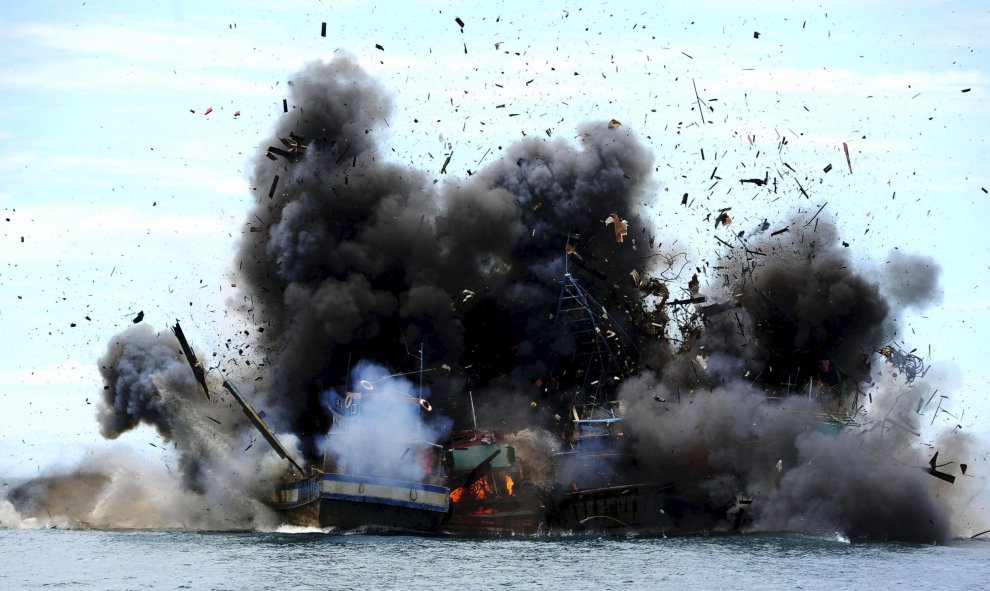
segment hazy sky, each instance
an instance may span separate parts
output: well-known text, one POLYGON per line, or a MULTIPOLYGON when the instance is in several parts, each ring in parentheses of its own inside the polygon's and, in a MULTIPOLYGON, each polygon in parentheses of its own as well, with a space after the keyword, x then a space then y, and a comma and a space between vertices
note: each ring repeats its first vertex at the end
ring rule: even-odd
MULTIPOLYGON (((990 10, 985 2, 900 2, 696 1, 659 8, 652 2, 423 2, 419 3, 252 1, 175 2, 22 2, 6 4, 0 27, 0 249, 0 474, 33 475, 56 463, 70 464, 103 444, 93 415, 102 387, 95 363, 108 341, 140 312, 161 331, 178 318, 199 349, 222 354, 234 323, 228 324, 226 297, 234 295, 229 267, 236 237, 249 228, 248 207, 268 189, 253 191, 245 177, 246 164, 281 113, 287 85, 302 64, 348 50, 395 95, 389 152, 379 156, 430 171, 439 182, 458 183, 523 136, 574 138, 580 121, 616 119, 635 130, 656 154, 655 191, 643 195, 664 243, 681 245, 695 265, 716 260, 719 249, 705 216, 731 206, 739 230, 779 221, 791 207, 833 216, 861 269, 879 274, 893 249, 931 256, 941 265, 942 304, 910 313, 898 336, 934 363, 927 380, 939 387, 953 416, 939 416, 935 424, 989 433, 984 330, 990 320, 990 242, 982 214, 990 203, 988 82, 990 10), (783 169, 784 163, 800 172, 808 198, 792 185, 773 195, 737 180, 783 169), (846 163, 842 143, 848 144, 853 173, 846 163), (724 180, 712 187, 714 167, 724 180), (452 149, 446 176, 439 170, 452 149), (702 123, 697 98, 707 106, 702 123)), ((161 440, 147 428, 122 437, 123 443, 154 455, 161 440)))

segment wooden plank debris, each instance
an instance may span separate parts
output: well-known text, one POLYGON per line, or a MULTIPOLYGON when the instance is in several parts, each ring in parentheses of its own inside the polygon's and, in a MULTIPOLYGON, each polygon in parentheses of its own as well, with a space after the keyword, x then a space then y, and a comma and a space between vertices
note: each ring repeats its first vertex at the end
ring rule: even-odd
POLYGON ((268 195, 270 199, 273 198, 277 185, 279 181, 279 175, 275 175, 273 179, 271 187, 268 195))

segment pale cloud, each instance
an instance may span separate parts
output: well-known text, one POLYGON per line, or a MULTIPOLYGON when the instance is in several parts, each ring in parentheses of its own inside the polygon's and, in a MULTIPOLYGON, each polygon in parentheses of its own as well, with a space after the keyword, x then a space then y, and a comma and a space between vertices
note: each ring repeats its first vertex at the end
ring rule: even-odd
POLYGON ((158 191, 169 189, 193 190, 213 195, 240 196, 248 194, 249 188, 246 182, 228 161, 225 166, 211 166, 208 161, 189 158, 191 162, 175 159, 152 160, 129 157, 113 157, 72 154, 43 156, 37 152, 0 157, 0 170, 29 167, 69 180, 81 177, 91 179, 94 171, 99 171, 100 178, 109 177, 120 183, 129 183, 136 179, 144 183, 152 183, 158 191))
POLYGON ((22 205, 17 206, 18 220, 23 229, 18 234, 26 237, 29 248, 8 248, 5 252, 6 261, 13 263, 33 263, 58 262, 63 265, 77 260, 94 266, 100 260, 109 260, 145 245, 144 256, 159 261, 171 256, 170 251, 180 244, 223 245, 229 242, 230 221, 218 215, 193 215, 186 209, 173 213, 164 211, 149 215, 146 205, 107 207, 84 203, 64 202, 56 205, 22 205))
POLYGON ((251 75, 264 70, 282 71, 287 63, 306 61, 309 55, 304 49, 283 49, 278 55, 262 51, 248 40, 249 36, 237 34, 211 36, 175 32, 173 26, 152 23, 144 27, 120 27, 95 24, 64 26, 30 23, 6 28, 0 34, 8 43, 26 46, 32 54, 50 57, 22 62, 10 60, 6 68, 0 70, 0 84, 35 89, 66 90, 115 86, 123 90, 145 88, 189 89, 222 87, 231 94, 258 93, 266 87, 250 80, 251 75))
POLYGON ((137 208, 121 206, 109 208, 104 207, 96 208, 90 205, 81 205, 63 204, 56 206, 49 206, 42 208, 22 208, 18 211, 25 217, 33 216, 34 220, 31 225, 31 235, 35 241, 59 238, 67 228, 72 230, 74 234, 87 234, 114 235, 118 238, 129 233, 145 234, 149 232, 156 232, 191 236, 204 235, 209 236, 218 233, 226 233, 229 229, 229 224, 213 218, 192 218, 181 214, 146 216, 141 215, 137 208))
MULTIPOLYGON (((846 69, 825 69, 769 68, 749 71, 726 72, 726 77, 718 84, 727 88, 758 90, 769 92, 809 92, 833 94, 853 94, 861 96, 889 93, 910 96, 920 93, 945 92, 959 93, 962 88, 986 84, 987 80, 982 71, 957 71, 929 72, 913 71, 896 73, 886 72, 872 74, 846 69)), ((709 79, 709 86, 714 83, 709 79)))
POLYGON ((57 365, 46 365, 29 368, 10 368, 0 370, 0 386, 75 386, 96 381, 94 378, 93 363, 89 362, 84 363, 68 361, 66 363, 57 365))

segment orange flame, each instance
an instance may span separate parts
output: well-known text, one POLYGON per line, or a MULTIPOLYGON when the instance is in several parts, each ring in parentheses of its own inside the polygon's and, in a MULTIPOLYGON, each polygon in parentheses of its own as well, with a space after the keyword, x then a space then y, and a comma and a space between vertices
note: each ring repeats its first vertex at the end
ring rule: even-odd
POLYGON ((462 487, 458 487, 450 492, 450 500, 455 503, 459 502, 461 498, 464 491, 462 487))
POLYGON ((489 494, 494 492, 491 488, 488 477, 486 477, 479 480, 472 485, 470 489, 471 495, 474 500, 484 500, 489 494))
POLYGON ((507 490, 509 496, 513 496, 514 482, 512 478, 507 474, 505 477, 506 486, 507 490))

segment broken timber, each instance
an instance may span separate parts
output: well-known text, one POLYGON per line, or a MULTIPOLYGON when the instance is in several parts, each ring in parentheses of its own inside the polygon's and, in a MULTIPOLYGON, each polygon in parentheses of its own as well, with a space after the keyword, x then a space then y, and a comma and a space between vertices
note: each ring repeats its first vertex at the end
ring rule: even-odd
MULTIPOLYGON (((291 456, 260 416, 241 394, 237 388, 225 379, 223 385, 233 396, 238 403, 249 420, 268 442, 280 457, 287 460, 300 474, 305 476, 305 472, 302 468, 291 456)), ((205 378, 205 372, 202 366, 196 358, 177 321, 173 331, 177 338, 197 381, 201 386, 209 400, 209 393, 205 378)), ((220 422, 212 417, 206 417, 220 425, 220 422)))
POLYGON ((707 300, 706 296, 699 296, 680 300, 675 300, 665 303, 666 306, 682 305, 702 303, 706 302, 707 300))
POLYGON ((250 421, 258 430, 280 457, 287 460, 292 466, 298 470, 301 475, 305 475, 305 472, 299 464, 290 456, 288 452, 267 425, 250 404, 241 394, 237 388, 227 380, 224 380, 223 385, 233 396, 240 405, 244 413, 250 421))
POLYGON ((196 357, 183 333, 177 320, 175 325, 172 329, 192 370, 196 380, 202 388, 208 400, 210 399, 209 393, 205 377, 205 371, 202 365, 196 357))

